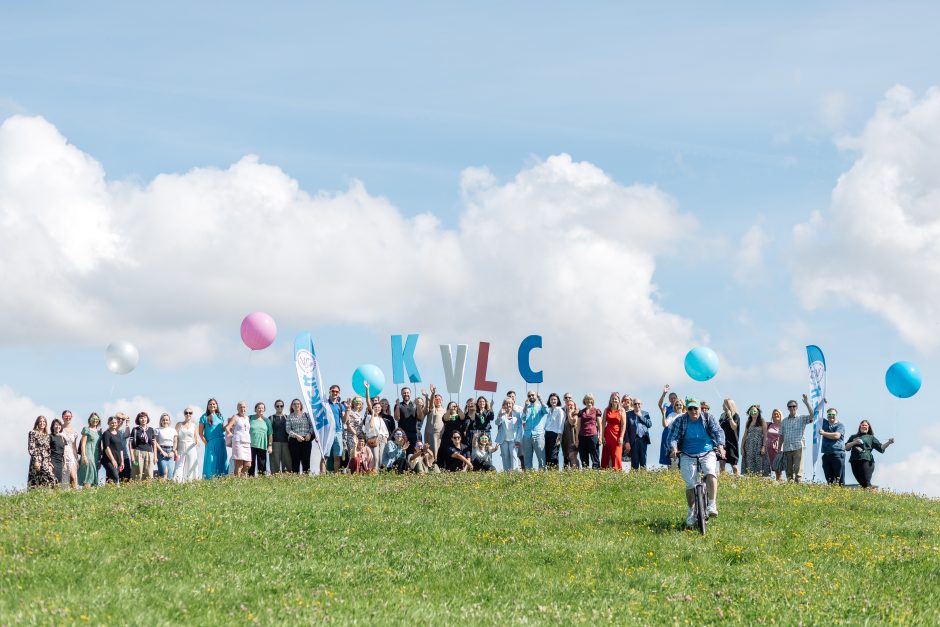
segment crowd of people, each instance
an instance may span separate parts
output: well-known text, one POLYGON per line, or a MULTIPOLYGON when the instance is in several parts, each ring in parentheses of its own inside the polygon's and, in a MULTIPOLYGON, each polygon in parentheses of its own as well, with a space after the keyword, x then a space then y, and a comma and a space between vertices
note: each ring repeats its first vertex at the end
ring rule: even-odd
MULTIPOLYGON (((314 423, 298 398, 291 401, 289 409, 278 399, 270 416, 264 402, 257 402, 249 415, 247 402, 238 401, 234 415, 225 418, 216 399, 210 399, 198 420, 191 406, 174 426, 168 413, 163 413, 154 427, 147 412, 140 411, 132 421, 122 412, 109 417, 104 427, 97 412, 90 415, 86 426, 76 430, 70 410, 48 424, 45 416, 38 416, 28 437, 29 487, 97 487, 102 470, 107 483, 158 478, 183 482, 229 474, 240 476, 280 473, 309 473, 314 446, 320 451, 321 472, 348 473, 470 471, 607 468, 624 472, 647 467, 653 422, 640 399, 611 392, 604 409, 598 408, 591 393, 583 396, 579 405, 571 394, 550 393, 545 401, 537 391, 528 391, 520 405, 511 390, 495 409, 487 397, 469 398, 462 408, 455 401, 446 402, 434 386, 416 395, 406 386, 394 402, 368 394, 342 399, 340 386, 332 385, 327 402, 337 433, 328 451, 321 449, 314 423)), ((759 405, 750 405, 743 421, 732 398, 723 400, 720 414, 712 413, 708 402, 681 398, 665 386, 657 404, 662 430, 658 462, 665 467, 679 467, 690 490, 698 467, 706 476, 710 515, 717 515, 717 478, 723 471, 802 481, 806 426, 814 423, 807 396, 802 399, 808 414, 799 415, 796 400, 787 402, 787 416, 775 408, 767 422, 759 405)), ((869 420, 863 420, 849 438, 835 408, 828 408, 820 429, 822 465, 827 482, 844 485, 846 451, 853 474, 861 487, 870 487, 874 464, 873 451, 884 452, 895 440, 878 441, 869 420)))

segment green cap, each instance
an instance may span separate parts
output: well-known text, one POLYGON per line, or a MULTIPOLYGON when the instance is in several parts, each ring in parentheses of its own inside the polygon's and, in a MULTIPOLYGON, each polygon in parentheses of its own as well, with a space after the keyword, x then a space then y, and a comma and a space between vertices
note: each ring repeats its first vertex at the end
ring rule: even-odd
POLYGON ((700 408, 700 403, 696 398, 692 397, 688 397, 685 402, 686 408, 700 408))

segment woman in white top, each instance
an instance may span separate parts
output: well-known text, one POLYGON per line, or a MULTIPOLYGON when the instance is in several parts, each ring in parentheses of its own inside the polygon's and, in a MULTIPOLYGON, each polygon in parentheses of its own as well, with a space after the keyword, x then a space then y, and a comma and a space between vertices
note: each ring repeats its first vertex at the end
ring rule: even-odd
POLYGON ((247 472, 251 465, 250 428, 249 419, 247 413, 247 402, 239 401, 237 405, 237 414, 230 417, 225 427, 226 434, 231 436, 232 450, 232 458, 234 462, 234 476, 247 476, 247 472))
POLYGON ((561 443, 566 413, 561 404, 561 400, 558 394, 553 392, 549 396, 547 401, 548 409, 548 413, 545 425, 546 432, 545 440, 546 468, 552 468, 553 467, 558 468, 558 455, 561 443))
POLYGON ((174 476, 177 457, 177 447, 178 435, 176 429, 170 426, 171 422, 170 414, 164 413, 160 416, 159 426, 156 430, 155 437, 157 460, 157 471, 158 477, 168 480, 174 476))
POLYGON ((516 450, 520 434, 520 418, 514 411, 514 405, 512 399, 507 397, 503 402, 502 407, 496 419, 497 433, 495 444, 499 446, 502 463, 503 471, 514 470, 517 459, 516 450))
POLYGON ((366 390, 366 399, 370 409, 366 416, 363 429, 366 439, 367 446, 371 448, 375 462, 374 468, 378 468, 384 458, 384 454, 389 435, 388 428, 382 415, 383 411, 380 399, 371 399, 370 395, 369 382, 364 382, 366 390))
POLYGON ((62 411, 63 428, 61 434, 65 439, 67 443, 65 450, 64 461, 68 474, 71 488, 77 488, 78 484, 77 477, 77 472, 79 464, 78 445, 80 434, 72 426, 72 412, 68 410, 62 411))
POLYGON ((184 420, 176 425, 177 437, 177 449, 179 457, 176 470, 176 479, 182 482, 195 481, 198 477, 199 473, 198 454, 195 423, 193 419, 194 411, 192 407, 187 407, 184 411, 184 420))

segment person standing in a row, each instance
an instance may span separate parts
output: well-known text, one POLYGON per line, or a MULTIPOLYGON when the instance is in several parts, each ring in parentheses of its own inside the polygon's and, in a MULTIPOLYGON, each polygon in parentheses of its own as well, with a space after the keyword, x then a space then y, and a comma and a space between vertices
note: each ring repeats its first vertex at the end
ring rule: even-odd
POLYGON ((845 457, 845 432, 844 425, 838 421, 838 411, 831 407, 826 410, 827 420, 823 421, 818 432, 822 439, 821 447, 822 459, 822 466, 827 483, 844 485, 845 457))
POLYGON ((303 410, 301 399, 293 399, 290 406, 290 412, 286 420, 286 426, 289 439, 289 448, 291 460, 291 471, 295 473, 301 472, 305 475, 309 473, 312 450, 312 443, 316 436, 312 421, 308 413, 303 410))
POLYGON ((291 461, 289 447, 289 437, 287 433, 287 417, 284 413, 284 401, 279 399, 275 401, 275 413, 268 418, 271 426, 271 437, 269 441, 271 453, 270 458, 270 473, 276 473, 291 472, 291 461))
POLYGON ((890 438, 883 444, 875 437, 873 429, 868 420, 862 420, 857 431, 846 444, 845 448, 851 450, 850 463, 853 474, 858 482, 859 486, 865 489, 871 487, 871 481, 875 466, 872 451, 876 450, 883 454, 888 447, 894 443, 894 438, 890 438))
POLYGON ((181 482, 195 481, 198 477, 198 451, 196 437, 196 428, 193 419, 194 411, 192 407, 187 407, 184 411, 184 419, 175 426, 178 436, 177 445, 180 458, 177 465, 177 476, 181 482))
POLYGON ((642 410, 642 402, 638 399, 632 399, 632 408, 628 408, 627 417, 627 438, 623 456, 629 456, 630 465, 633 470, 647 467, 647 454, 648 446, 651 442, 649 431, 653 424, 648 412, 642 410))
POLYGON ((66 451, 68 447, 68 440, 62 435, 63 427, 63 423, 57 419, 53 419, 52 424, 50 438, 50 454, 54 477, 58 486, 67 487, 69 482, 69 475, 66 466, 66 451))
POLYGON ((271 420, 265 416, 266 405, 262 402, 257 402, 254 408, 255 412, 249 422, 249 426, 251 453, 251 463, 249 471, 251 476, 264 475, 267 471, 267 458, 269 453, 273 455, 273 426, 271 420))
POLYGON ((601 420, 601 411, 595 407, 595 400, 592 394, 586 394, 583 399, 584 406, 578 414, 578 432, 579 454, 582 468, 592 467, 596 469, 600 466, 599 449, 599 427, 601 420))
POLYGON ((80 459, 78 475, 79 483, 82 487, 97 486, 99 482, 99 463, 100 458, 99 449, 100 432, 98 430, 101 422, 99 417, 95 412, 89 415, 88 425, 82 429, 80 444, 80 459))
POLYGON ((216 399, 210 397, 205 412, 200 418, 199 425, 199 435, 204 444, 203 479, 211 479, 218 476, 228 475, 228 465, 225 441, 224 425, 225 421, 220 411, 216 399))
POLYGON ((131 443, 133 467, 133 480, 148 480, 153 478, 155 446, 154 440, 155 436, 153 429, 149 427, 149 415, 145 412, 139 412, 135 420, 136 425, 131 434, 131 443))
POLYGON ((47 431, 47 419, 43 416, 39 416, 34 423, 33 429, 29 432, 28 441, 28 452, 30 456, 30 462, 28 478, 28 488, 54 487, 56 483, 51 457, 50 437, 47 431))
POLYGON ((101 440, 102 460, 106 475, 106 482, 120 485, 120 473, 123 471, 125 464, 129 462, 125 459, 123 441, 118 431, 119 420, 115 415, 108 418, 108 429, 102 436, 101 440))

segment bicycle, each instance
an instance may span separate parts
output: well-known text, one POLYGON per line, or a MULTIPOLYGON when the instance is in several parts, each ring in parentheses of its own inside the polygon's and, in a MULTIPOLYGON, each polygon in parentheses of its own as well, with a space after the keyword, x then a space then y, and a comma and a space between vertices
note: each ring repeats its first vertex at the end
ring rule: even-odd
POLYGON ((707 508, 707 493, 704 478, 704 474, 701 459, 710 453, 710 452, 699 455, 691 455, 680 451, 679 456, 685 456, 695 460, 697 477, 697 481, 694 487, 693 504, 693 509, 700 533, 704 535, 706 531, 706 526, 708 517, 707 508))

